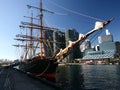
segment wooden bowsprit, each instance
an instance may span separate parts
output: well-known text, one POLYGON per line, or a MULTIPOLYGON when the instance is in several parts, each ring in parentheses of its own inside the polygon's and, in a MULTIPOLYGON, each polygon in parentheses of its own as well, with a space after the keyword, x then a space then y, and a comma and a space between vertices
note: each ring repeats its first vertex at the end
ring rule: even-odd
POLYGON ((80 43, 81 41, 81 43, 90 35, 95 32, 99 30, 101 30, 113 20, 113 18, 109 19, 108 21, 102 22, 96 22, 95 25, 94 29, 93 29, 87 33, 85 34, 79 34, 79 36, 78 40, 74 41, 75 42, 69 41, 69 45, 65 48, 64 49, 60 49, 59 53, 58 54, 57 53, 55 57, 57 60, 57 62, 59 62, 65 58, 65 57, 69 55, 72 47, 76 46, 76 44, 80 43))

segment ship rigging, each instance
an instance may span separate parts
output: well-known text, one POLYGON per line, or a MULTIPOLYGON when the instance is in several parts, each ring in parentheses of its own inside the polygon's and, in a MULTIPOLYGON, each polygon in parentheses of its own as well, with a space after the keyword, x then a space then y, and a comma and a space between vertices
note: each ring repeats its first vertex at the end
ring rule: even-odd
POLYGON ((58 53, 54 53, 56 52, 50 47, 54 47, 53 43, 62 43, 60 42, 56 42, 55 40, 51 39, 52 37, 52 35, 48 35, 51 37, 49 38, 47 38, 47 32, 49 31, 53 33, 59 30, 60 29, 55 28, 51 28, 51 27, 44 26, 43 19, 43 11, 51 13, 53 13, 52 11, 48 11, 48 10, 42 8, 42 0, 40 0, 40 8, 34 6, 26 5, 30 8, 33 8, 39 10, 39 14, 40 14, 38 19, 37 19, 33 17, 33 14, 31 14, 31 17, 27 17, 25 18, 30 18, 31 22, 21 22, 20 28, 28 28, 25 30, 29 30, 29 32, 26 32, 26 36, 25 34, 23 35, 19 34, 15 36, 17 37, 14 39, 23 42, 25 42, 23 46, 23 44, 13 45, 17 47, 21 47, 25 50, 25 54, 19 59, 22 60, 19 66, 19 69, 23 71, 28 72, 36 76, 39 76, 47 78, 51 78, 55 77, 56 68, 57 68, 59 62, 65 58, 67 56, 68 56, 71 51, 71 48, 76 46, 78 44, 84 42, 85 39, 89 36, 95 32, 100 30, 104 28, 107 25, 114 19, 112 18, 107 21, 103 22, 97 22, 96 21, 95 26, 92 30, 85 34, 80 34, 78 40, 74 41, 69 41, 69 45, 63 49, 61 48, 58 53), (39 20, 40 22, 40 24, 38 24, 34 23, 34 20, 39 20), (46 46, 47 47, 51 48, 49 49, 51 50, 47 50, 46 46), (47 55, 47 53, 51 53, 49 52, 53 52, 49 55, 47 55), (39 50, 36 49, 39 48, 39 50), (37 33, 34 33, 35 32, 37 33), (37 51, 39 52, 36 52, 37 51))

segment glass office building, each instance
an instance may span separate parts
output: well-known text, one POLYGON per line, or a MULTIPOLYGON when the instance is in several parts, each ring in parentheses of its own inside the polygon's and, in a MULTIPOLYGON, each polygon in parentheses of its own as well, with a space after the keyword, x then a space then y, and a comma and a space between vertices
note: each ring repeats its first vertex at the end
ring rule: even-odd
POLYGON ((116 57, 120 57, 120 42, 118 40, 116 43, 115 41, 116 49, 116 57))
POLYGON ((46 53, 45 51, 46 56, 50 57, 51 56, 56 53, 58 53, 61 48, 65 48, 65 33, 58 30, 54 30, 56 31, 47 31, 43 34, 46 36, 44 37, 48 40, 44 42, 44 46, 46 53))
POLYGON ((106 35, 104 36, 99 36, 98 39, 99 44, 100 43, 109 42, 113 42, 113 36, 111 35, 106 35))
POLYGON ((116 49, 115 42, 103 42, 105 43, 101 43, 100 42, 99 47, 101 51, 108 50, 115 50, 116 49))
POLYGON ((53 45, 53 49, 54 53, 58 53, 61 48, 64 49, 66 45, 65 44, 65 33, 60 31, 54 31, 53 34, 53 43, 54 41, 53 45))
POLYGON ((107 32, 105 36, 100 36, 98 37, 99 45, 99 50, 98 51, 94 51, 96 50, 86 52, 84 56, 83 55, 83 59, 101 59, 105 58, 103 59, 108 58, 114 58, 116 54, 116 46, 114 41, 113 43, 113 37, 109 32, 108 34, 108 29, 107 32))
MULTIPOLYGON (((78 39, 79 35, 79 33, 74 29, 69 29, 67 30, 66 30, 65 34, 66 46, 69 45, 69 41, 76 41, 78 39)), ((67 59, 67 62, 71 62, 73 60, 77 58, 80 58, 80 50, 79 45, 79 44, 75 46, 77 47, 74 47, 71 49, 72 51, 69 55, 67 59), (77 52, 77 53, 76 54, 76 52, 77 52)))

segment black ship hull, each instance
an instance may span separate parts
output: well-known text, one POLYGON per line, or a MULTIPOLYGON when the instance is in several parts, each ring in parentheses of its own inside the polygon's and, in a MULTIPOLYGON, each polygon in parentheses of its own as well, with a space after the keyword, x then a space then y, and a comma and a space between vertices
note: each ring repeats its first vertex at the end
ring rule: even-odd
POLYGON ((54 80, 56 72, 56 71, 58 64, 56 61, 57 60, 51 59, 53 60, 45 59, 41 59, 32 61, 31 60, 26 62, 21 62, 20 67, 19 65, 19 69, 25 72, 27 72, 31 73, 31 74, 39 77, 43 77, 50 80, 54 80))

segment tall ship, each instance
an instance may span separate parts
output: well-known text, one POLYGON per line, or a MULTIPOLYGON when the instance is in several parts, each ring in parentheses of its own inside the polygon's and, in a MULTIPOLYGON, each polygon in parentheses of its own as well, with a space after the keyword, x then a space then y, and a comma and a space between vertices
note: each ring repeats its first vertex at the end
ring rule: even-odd
POLYGON ((113 20, 111 18, 110 20, 103 22, 97 22, 96 21, 95 26, 92 30, 85 34, 79 34, 79 36, 78 40, 74 41, 69 41, 69 45, 67 47, 59 49, 59 51, 58 52, 54 52, 54 50, 50 47, 54 47, 54 43, 58 43, 59 44, 61 42, 58 42, 50 38, 53 38, 52 34, 51 36, 50 34, 48 39, 48 32, 50 32, 52 33, 58 30, 58 29, 52 27, 48 27, 44 25, 43 18, 44 15, 43 14, 44 11, 50 12, 52 12, 45 9, 43 9, 42 4, 42 0, 40 0, 40 6, 39 8, 34 6, 26 5, 30 8, 38 9, 39 11, 39 17, 38 19, 33 17, 33 15, 32 13, 30 17, 24 16, 32 21, 30 22, 21 22, 21 23, 20 27, 24 29, 24 33, 18 34, 15 39, 16 40, 22 43, 13 46, 20 47, 22 55, 20 56, 20 60, 19 69, 25 72, 27 72, 31 73, 31 74, 39 77, 43 77, 49 79, 55 78, 56 69, 57 69, 59 62, 60 62, 67 56, 68 56, 71 51, 71 48, 76 46, 78 44, 82 43, 88 36, 97 31, 102 29, 103 28, 113 20), (39 20, 40 23, 38 24, 34 23, 34 20, 39 20))

